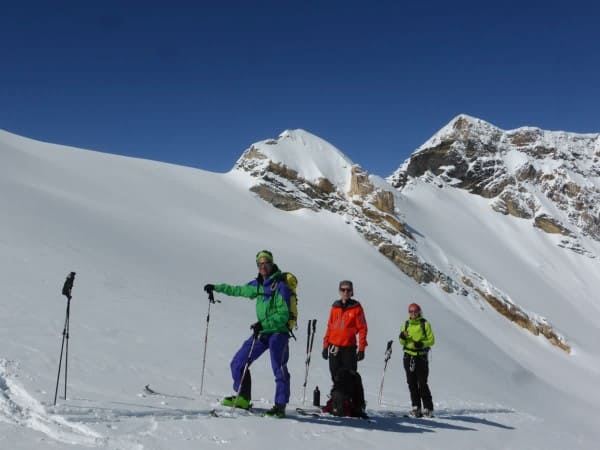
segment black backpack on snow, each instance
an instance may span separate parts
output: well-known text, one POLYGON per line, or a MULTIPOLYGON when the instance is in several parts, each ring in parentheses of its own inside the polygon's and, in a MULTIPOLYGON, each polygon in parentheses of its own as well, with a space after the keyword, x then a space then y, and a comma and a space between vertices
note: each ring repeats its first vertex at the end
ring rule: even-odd
POLYGON ((336 374, 333 387, 331 392, 331 396, 323 410, 324 411, 336 416, 342 416, 361 417, 365 415, 364 411, 365 405, 364 392, 362 382, 362 378, 358 372, 348 369, 341 368, 336 374))

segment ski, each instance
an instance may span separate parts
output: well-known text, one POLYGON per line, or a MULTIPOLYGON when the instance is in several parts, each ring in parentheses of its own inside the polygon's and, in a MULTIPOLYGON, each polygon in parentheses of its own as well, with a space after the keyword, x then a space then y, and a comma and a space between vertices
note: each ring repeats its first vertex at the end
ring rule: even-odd
POLYGON ((241 416, 262 417, 269 419, 274 418, 272 419, 293 418, 289 416, 277 417, 265 416, 265 412, 269 410, 265 408, 251 408, 247 410, 238 408, 236 408, 234 413, 231 413, 230 409, 224 410, 217 408, 213 408, 209 413, 210 416, 220 418, 236 418, 241 415, 241 416))
POLYGON ((367 421, 375 424, 375 420, 368 416, 361 417, 341 416, 335 416, 329 413, 323 411, 319 409, 314 409, 296 408, 296 413, 301 416, 305 416, 317 418, 328 419, 358 419, 367 421))
POLYGON ((329 413, 324 413, 319 409, 311 409, 299 408, 300 407, 296 408, 296 411, 299 415, 317 417, 327 417, 329 413))
POLYGON ((216 408, 213 408, 209 413, 210 416, 220 418, 230 418, 234 419, 240 415, 251 416, 256 415, 250 410, 236 409, 234 414, 229 410, 224 410, 216 408))
POLYGON ((169 394, 158 391, 155 390, 151 388, 149 384, 144 385, 143 393, 148 395, 165 398, 169 398, 187 400, 195 400, 195 398, 179 395, 169 394))
POLYGON ((436 417, 432 414, 427 416, 422 414, 420 415, 416 415, 409 413, 405 413, 407 414, 403 414, 402 417, 416 419, 426 419, 433 418, 436 417))
POLYGON ((417 416, 413 414, 410 412, 402 412, 386 411, 382 411, 378 414, 383 417, 390 418, 403 418, 420 419, 424 419, 436 417, 434 415, 428 416, 423 415, 417 416))

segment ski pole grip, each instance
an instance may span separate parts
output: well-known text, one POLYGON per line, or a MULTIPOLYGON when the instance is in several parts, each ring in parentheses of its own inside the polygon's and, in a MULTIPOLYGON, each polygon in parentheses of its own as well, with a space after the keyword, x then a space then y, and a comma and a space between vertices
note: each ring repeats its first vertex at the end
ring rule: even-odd
POLYGON ((62 295, 66 296, 70 301, 72 297, 71 292, 76 273, 74 272, 70 272, 67 276, 64 284, 62 290, 62 295))
POLYGON ((213 291, 210 291, 208 295, 209 302, 214 304, 216 303, 220 303, 222 302, 218 299, 216 299, 215 300, 213 291))

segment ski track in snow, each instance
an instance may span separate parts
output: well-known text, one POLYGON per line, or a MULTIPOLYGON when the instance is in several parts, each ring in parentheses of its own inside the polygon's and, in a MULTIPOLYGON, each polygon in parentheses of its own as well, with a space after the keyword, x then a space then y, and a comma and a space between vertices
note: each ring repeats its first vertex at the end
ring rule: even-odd
POLYGON ((142 450, 142 445, 112 442, 98 433, 79 423, 72 423, 60 415, 49 413, 41 403, 29 394, 23 386, 16 380, 17 376, 11 372, 12 367, 16 366, 15 362, 0 359, 0 421, 9 424, 25 427, 42 433, 50 438, 59 442, 81 447, 99 447, 121 449, 142 450))

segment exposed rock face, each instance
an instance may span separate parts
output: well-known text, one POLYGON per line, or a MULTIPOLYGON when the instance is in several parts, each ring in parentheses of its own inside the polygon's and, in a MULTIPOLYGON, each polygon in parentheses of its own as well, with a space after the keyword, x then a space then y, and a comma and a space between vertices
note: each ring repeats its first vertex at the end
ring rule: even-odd
POLYGON ((561 234, 566 236, 570 236, 571 232, 563 226, 555 219, 545 214, 543 214, 536 217, 534 221, 534 226, 541 229, 547 233, 556 234, 561 234))
POLYGON ((352 167, 351 174, 351 182, 349 194, 350 196, 357 195, 364 198, 371 194, 373 192, 374 188, 373 184, 369 181, 369 177, 367 172, 363 171, 359 166, 356 165, 352 167))
POLYGON ((468 295, 475 295, 480 299, 484 301, 496 311, 517 325, 527 330, 536 336, 541 334, 551 343, 567 353, 571 353, 571 348, 566 342, 565 338, 557 333, 549 323, 543 318, 536 317, 536 315, 527 312, 515 304, 508 296, 498 289, 493 286, 485 279, 480 275, 471 271, 464 271, 458 271, 458 275, 463 285, 470 288, 468 295))
POLYGON ((514 186, 507 186, 491 204, 492 208, 498 212, 511 215, 519 218, 530 219, 534 217, 535 213, 540 207, 539 203, 533 195, 525 190, 520 190, 514 186))
POLYGON ((545 131, 533 128, 522 128, 510 131, 505 131, 481 120, 462 115, 456 118, 416 151, 387 181, 401 191, 411 179, 432 174, 440 181, 492 200, 490 204, 495 211, 531 221, 532 226, 549 233, 559 233, 567 236, 579 233, 600 241, 600 184, 596 181, 600 174, 600 134, 580 134, 545 131), (542 203, 549 201, 557 207, 554 211, 542 210, 542 203))
POLYGON ((502 300, 490 294, 476 288, 479 295, 483 298, 498 312, 519 326, 526 329, 536 336, 541 334, 550 342, 554 345, 569 353, 571 350, 570 346, 564 342, 564 338, 558 335, 548 323, 536 321, 515 305, 502 300))
POLYGON ((379 251, 389 259, 406 274, 419 283, 429 283, 433 282, 438 284, 446 292, 451 293, 459 290, 460 286, 448 276, 444 274, 428 263, 421 262, 414 252, 396 245, 385 244, 379 246, 379 251))
POLYGON ((257 185, 249 189, 260 197, 277 208, 286 211, 293 211, 305 207, 305 205, 296 199, 286 195, 265 185, 257 185))

